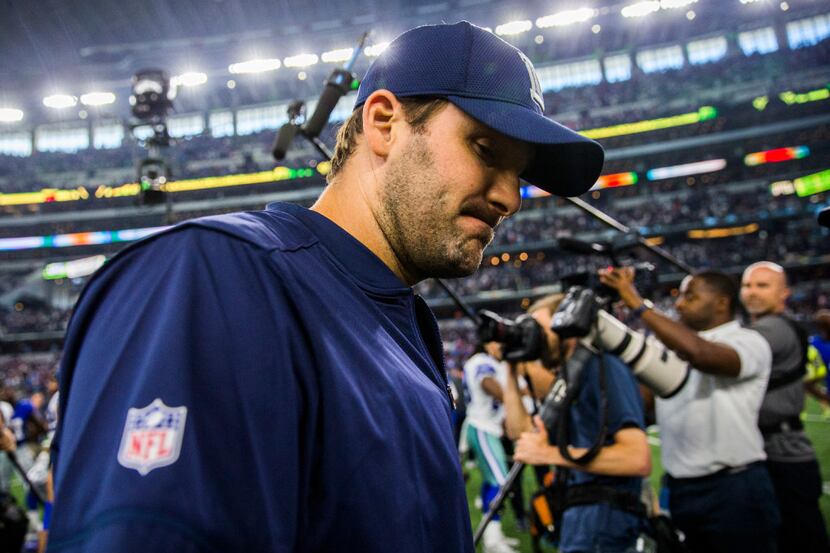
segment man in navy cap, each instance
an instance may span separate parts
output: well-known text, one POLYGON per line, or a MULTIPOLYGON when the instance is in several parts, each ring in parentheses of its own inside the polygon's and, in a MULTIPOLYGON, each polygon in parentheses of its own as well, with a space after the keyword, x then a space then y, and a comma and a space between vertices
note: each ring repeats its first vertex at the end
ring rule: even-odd
POLYGON ((531 64, 519 51, 488 32, 467 23, 421 27, 400 35, 372 65, 361 85, 354 114, 340 131, 328 187, 311 209, 276 203, 264 211, 197 219, 127 248, 94 277, 79 301, 67 335, 61 375, 61 425, 54 444, 56 495, 50 545, 52 551, 327 551, 472 552, 470 520, 450 422, 451 402, 444 374, 440 336, 430 310, 410 286, 428 277, 458 277, 474 273, 497 225, 520 208, 519 178, 562 196, 581 194, 595 182, 604 160, 601 147, 544 117, 541 91, 531 64))

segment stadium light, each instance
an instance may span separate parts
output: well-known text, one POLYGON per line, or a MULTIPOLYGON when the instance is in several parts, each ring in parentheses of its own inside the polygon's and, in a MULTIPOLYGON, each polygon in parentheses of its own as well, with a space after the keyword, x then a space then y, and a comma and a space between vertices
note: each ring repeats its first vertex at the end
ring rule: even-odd
POLYGON ((229 72, 233 74, 247 74, 260 73, 277 70, 282 66, 281 60, 273 58, 271 59, 257 59, 231 64, 228 68, 229 72))
POLYGON ((642 1, 634 4, 627 5, 620 10, 623 17, 630 18, 646 16, 658 11, 660 8, 660 1, 642 1))
POLYGON ((516 35, 532 30, 533 24, 530 20, 516 20, 500 25, 495 28, 495 34, 502 36, 509 36, 516 35))
POLYGON ((81 95, 80 99, 81 103, 87 106, 98 106, 111 104, 115 102, 116 96, 110 92, 92 92, 81 95))
POLYGON ((283 61, 283 65, 286 67, 307 67, 318 63, 319 59, 316 54, 305 53, 287 57, 283 61))
POLYGON ((388 46, 390 42, 383 42, 364 48, 364 54, 368 57, 376 57, 380 55, 388 46))
POLYGON ((17 122, 22 120, 24 114, 23 111, 15 108, 0 108, 0 122, 7 123, 17 122))
POLYGON ((207 82, 207 74, 200 72, 186 72, 182 74, 171 77, 171 86, 178 87, 178 86, 191 87, 202 85, 207 82))
POLYGON ((345 48, 343 49, 338 49, 325 52, 321 55, 321 60, 325 63, 338 63, 348 61, 352 57, 354 50, 353 48, 345 48))
POLYGON ((71 107, 77 105, 77 98, 73 96, 64 94, 56 94, 48 96, 43 99, 43 104, 47 107, 55 109, 61 109, 71 107))
POLYGON ((660 9, 675 9, 685 7, 692 4, 697 3, 698 0, 660 0, 660 9))
POLYGON ((597 11, 592 8, 583 7, 578 9, 568 10, 545 16, 538 18, 535 23, 538 28, 562 27, 586 21, 596 16, 597 11))

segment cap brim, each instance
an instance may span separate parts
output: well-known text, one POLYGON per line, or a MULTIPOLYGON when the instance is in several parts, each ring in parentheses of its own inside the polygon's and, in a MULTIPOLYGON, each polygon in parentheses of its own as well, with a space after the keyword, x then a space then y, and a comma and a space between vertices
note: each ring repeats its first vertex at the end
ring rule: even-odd
POLYGON ((598 143, 552 120, 519 105, 494 100, 456 96, 446 96, 452 103, 479 122, 510 137, 534 144, 536 148, 535 157, 520 178, 550 193, 561 196, 577 196, 592 188, 600 175, 604 161, 604 150, 598 143))
POLYGON ((818 222, 821 226, 830 227, 830 206, 821 210, 818 215, 818 222))

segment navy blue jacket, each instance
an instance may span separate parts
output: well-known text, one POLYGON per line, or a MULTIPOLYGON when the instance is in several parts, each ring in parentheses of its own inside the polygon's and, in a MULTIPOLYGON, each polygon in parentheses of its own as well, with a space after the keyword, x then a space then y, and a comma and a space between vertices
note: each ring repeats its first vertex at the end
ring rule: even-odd
POLYGON ((274 204, 267 211, 212 217, 189 222, 127 248, 95 275, 79 301, 68 332, 61 372, 61 419, 55 446, 56 498, 48 551, 171 552, 209 551, 310 552, 324 551, 471 552, 473 548, 465 491, 450 424, 451 408, 444 376, 440 338, 431 311, 376 256, 327 218, 298 206, 274 204))

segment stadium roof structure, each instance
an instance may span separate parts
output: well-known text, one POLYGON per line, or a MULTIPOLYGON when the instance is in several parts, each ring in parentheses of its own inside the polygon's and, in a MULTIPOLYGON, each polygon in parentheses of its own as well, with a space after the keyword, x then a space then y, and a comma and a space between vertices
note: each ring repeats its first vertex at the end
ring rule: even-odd
MULTIPOLYGON (((538 21, 577 4, 532 0, 429 0, 425 3, 408 0, 302 0, 183 0, 172 2, 165 0, 45 0, 37 2, 8 2, 0 22, 0 104, 11 104, 25 112, 29 123, 76 119, 80 108, 95 116, 122 116, 127 113, 128 80, 137 70, 158 66, 173 75, 191 74, 194 83, 207 81, 205 85, 181 91, 179 111, 200 110, 269 101, 279 97, 305 97, 318 93, 322 81, 334 65, 321 55, 352 47, 362 32, 372 31, 368 44, 379 47, 405 29, 418 25, 465 19, 493 29, 537 59, 564 59, 601 52, 683 40, 684 36, 739 28, 784 17, 777 0, 761 0, 747 4, 747 0, 664 0, 649 2, 634 0, 584 0, 581 13, 592 12, 586 20, 572 14, 569 26, 560 18, 538 21), (279 70, 261 75, 234 75, 229 65, 252 59, 281 60, 279 70), (667 6, 645 17, 623 18, 622 9, 637 3, 667 6), (85 107, 78 99, 88 92, 114 92, 117 99, 109 105, 104 95, 102 105, 85 107), (44 97, 57 94, 75 97, 75 103, 62 96, 49 99, 69 109, 44 109, 44 97), (303 67, 310 59, 313 66, 303 67)), ((789 15, 820 11, 818 0, 788 0, 789 15)), ((360 74, 370 60, 365 57, 356 68, 360 74)))

